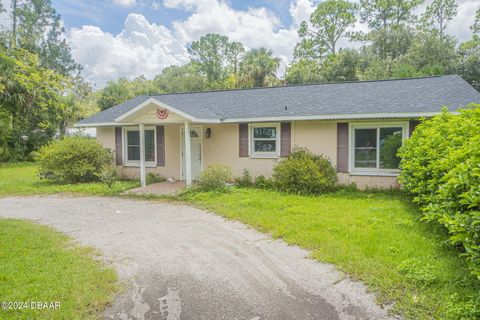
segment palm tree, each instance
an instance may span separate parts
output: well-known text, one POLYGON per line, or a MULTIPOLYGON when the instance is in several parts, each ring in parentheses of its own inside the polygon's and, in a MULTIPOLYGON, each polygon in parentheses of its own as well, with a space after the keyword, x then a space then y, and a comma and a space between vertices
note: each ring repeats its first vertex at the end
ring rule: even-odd
POLYGON ((275 72, 279 69, 280 59, 273 56, 273 51, 265 48, 260 48, 258 49, 253 49, 246 53, 240 65, 240 71, 241 75, 253 82, 253 87, 264 87, 266 78, 269 76, 275 77, 275 72))

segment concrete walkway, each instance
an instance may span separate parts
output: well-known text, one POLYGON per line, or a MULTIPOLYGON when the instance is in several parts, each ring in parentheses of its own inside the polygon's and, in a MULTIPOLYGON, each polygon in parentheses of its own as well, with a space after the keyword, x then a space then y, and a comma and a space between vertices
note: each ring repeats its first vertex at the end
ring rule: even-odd
POLYGON ((94 246, 102 252, 106 261, 111 262, 128 288, 105 313, 105 319, 155 319, 170 320, 187 319, 198 320, 235 319, 258 320, 266 319, 279 320, 314 319, 388 319, 386 311, 374 303, 374 297, 367 293, 364 286, 345 277, 329 265, 320 263, 307 258, 308 252, 278 240, 274 240, 239 223, 228 221, 213 214, 186 206, 116 198, 47 196, 43 197, 24 197, 0 198, 0 216, 33 220, 38 223, 50 225, 76 239, 82 244, 94 246))

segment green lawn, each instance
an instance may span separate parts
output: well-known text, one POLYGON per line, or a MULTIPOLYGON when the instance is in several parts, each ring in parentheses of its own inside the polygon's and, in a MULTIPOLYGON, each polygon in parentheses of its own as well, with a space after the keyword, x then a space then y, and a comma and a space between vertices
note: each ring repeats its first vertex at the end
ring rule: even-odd
POLYGON ((369 193, 346 191, 315 197, 306 197, 280 194, 276 192, 253 189, 235 189, 225 194, 199 193, 187 193, 182 199, 203 208, 209 209, 223 216, 241 221, 275 237, 283 238, 287 242, 311 250, 311 256, 320 261, 332 263, 353 277, 362 281, 377 295, 380 304, 390 304, 395 302, 393 311, 401 314, 407 319, 462 319, 477 319, 478 314, 474 315, 474 307, 468 300, 480 298, 480 282, 470 275, 462 258, 446 244, 446 235, 419 220, 421 214, 399 193, 369 193))
POLYGON ((64 192, 71 193, 76 193, 92 195, 115 195, 132 188, 139 186, 139 181, 125 180, 117 181, 113 188, 109 188, 103 183, 98 182, 92 183, 70 184, 59 184, 53 183, 47 180, 41 180, 37 175, 37 166, 32 163, 22 163, 18 164, 0 165, 0 196, 13 195, 51 194, 64 192))
MULTIPOLYGON (((209 209, 223 216, 241 221, 288 242, 310 250, 313 258, 334 264, 337 268, 362 281, 376 294, 380 304, 393 305, 393 311, 402 315, 407 319, 480 319, 480 282, 469 274, 463 259, 447 243, 445 233, 419 220, 422 214, 399 192, 372 193, 349 191, 342 191, 317 197, 307 197, 287 195, 265 190, 235 188, 224 194, 189 192, 179 199, 200 207, 209 209)), ((112 190, 102 183, 60 185, 40 180, 36 175, 36 168, 34 164, 0 166, 0 195, 46 194, 62 192, 103 195, 116 195, 125 190, 139 185, 137 181, 119 181, 112 190)), ((0 290, 3 283, 3 268, 0 268, 0 290)), ((27 247, 22 250, 25 257, 32 250, 27 247)), ((21 235, 13 236, 14 241, 22 241, 21 235)), ((49 270, 41 263, 39 270, 49 270)), ((53 263, 56 259, 63 260, 60 256, 49 260, 53 263)), ((101 294, 93 289, 91 295, 101 294)), ((0 260, 4 254, 0 251, 0 260)))
POLYGON ((0 319, 102 319, 101 313, 112 300, 117 288, 117 276, 114 270, 105 267, 95 257, 92 249, 77 246, 72 244, 70 238, 55 231, 45 226, 37 225, 30 222, 10 219, 0 219, 0 301, 21 302, 60 302, 60 309, 34 310, 30 309, 16 310, 6 310, 0 309, 0 319))

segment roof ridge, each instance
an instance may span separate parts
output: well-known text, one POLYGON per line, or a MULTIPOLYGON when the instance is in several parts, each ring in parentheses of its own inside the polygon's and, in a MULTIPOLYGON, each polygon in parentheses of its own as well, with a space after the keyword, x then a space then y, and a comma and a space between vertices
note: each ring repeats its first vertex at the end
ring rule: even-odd
POLYGON ((295 87, 321 86, 325 85, 348 84, 357 84, 377 82, 386 82, 399 81, 414 80, 434 78, 438 78, 452 76, 459 76, 456 74, 450 74, 446 75, 435 75, 414 77, 402 78, 383 79, 367 80, 354 80, 346 81, 330 82, 314 83, 300 84, 282 85, 266 87, 243 88, 229 89, 220 89, 200 91, 177 92, 171 93, 161 93, 147 94, 144 96, 151 97, 157 96, 178 95, 183 95, 205 93, 226 92, 239 91, 262 90, 295 87))

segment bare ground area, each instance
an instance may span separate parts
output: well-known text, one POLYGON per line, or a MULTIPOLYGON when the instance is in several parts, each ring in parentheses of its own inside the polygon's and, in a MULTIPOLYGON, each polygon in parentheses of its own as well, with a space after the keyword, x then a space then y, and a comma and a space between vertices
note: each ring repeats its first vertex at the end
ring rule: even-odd
POLYGON ((30 220, 52 226, 74 238, 82 244, 93 246, 100 250, 105 260, 112 263, 125 285, 125 291, 116 298, 114 303, 105 313, 105 319, 216 319, 277 320, 316 319, 388 319, 387 311, 375 304, 373 295, 367 293, 364 285, 353 281, 341 274, 330 265, 317 262, 308 258, 308 252, 279 240, 275 240, 242 224, 226 220, 213 214, 187 206, 147 201, 99 197, 38 196, 34 197, 22 197, 0 198, 0 216, 30 220))

